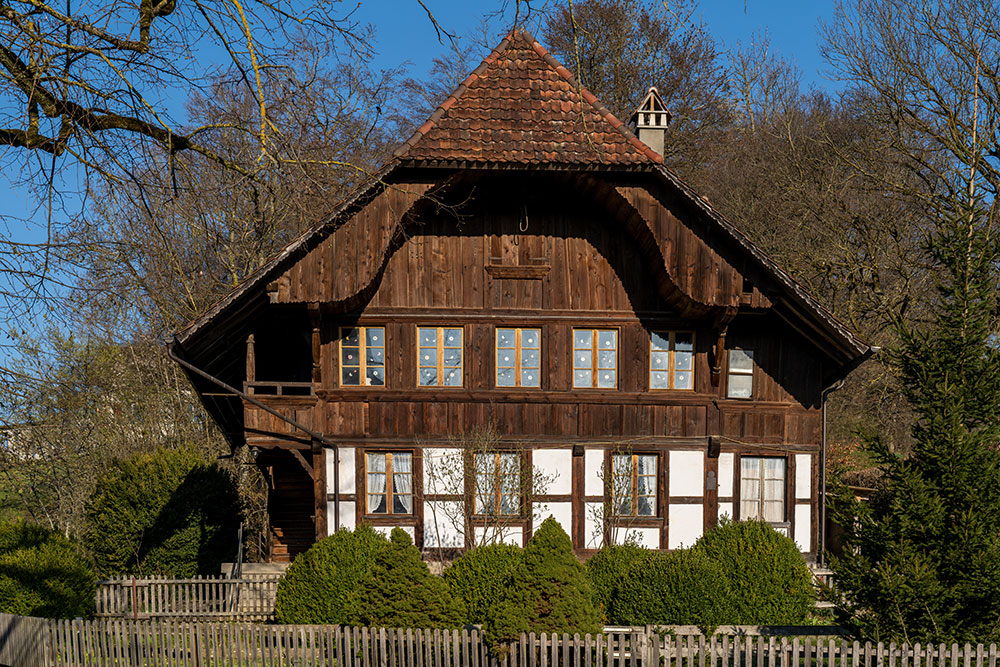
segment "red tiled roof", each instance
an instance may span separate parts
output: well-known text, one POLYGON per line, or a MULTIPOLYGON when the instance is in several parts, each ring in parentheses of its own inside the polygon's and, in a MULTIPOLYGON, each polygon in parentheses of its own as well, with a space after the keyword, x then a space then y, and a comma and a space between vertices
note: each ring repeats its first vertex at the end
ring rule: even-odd
POLYGON ((641 142, 587 90, 579 86, 571 73, 524 30, 514 29, 395 154, 403 161, 453 161, 507 163, 541 163, 627 165, 661 163, 663 158, 641 142))

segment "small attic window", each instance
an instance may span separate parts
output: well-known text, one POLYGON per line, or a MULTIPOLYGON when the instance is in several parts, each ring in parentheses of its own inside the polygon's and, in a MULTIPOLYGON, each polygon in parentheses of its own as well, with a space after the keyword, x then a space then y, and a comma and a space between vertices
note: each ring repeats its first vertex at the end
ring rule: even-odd
POLYGON ((745 295, 752 295, 755 287, 753 282, 745 277, 742 283, 742 293, 745 295))

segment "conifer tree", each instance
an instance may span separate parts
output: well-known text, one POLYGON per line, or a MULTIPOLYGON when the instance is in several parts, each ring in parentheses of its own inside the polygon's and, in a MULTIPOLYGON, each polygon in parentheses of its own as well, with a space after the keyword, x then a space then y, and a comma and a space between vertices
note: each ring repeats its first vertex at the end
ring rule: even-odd
POLYGON ((928 248, 938 270, 938 307, 926 328, 900 327, 901 347, 895 351, 907 397, 917 414, 911 454, 903 459, 877 438, 869 446, 884 472, 879 490, 869 503, 858 503, 845 493, 834 509, 848 532, 844 557, 834 562, 843 611, 863 634, 877 640, 930 641, 996 641, 1000 636, 1000 352, 996 334, 999 246, 981 206, 966 205, 940 220, 928 248))
POLYGON ((529 621, 530 629, 536 632, 582 633, 600 633, 601 614, 594 601, 593 593, 583 565, 573 553, 571 540, 554 518, 550 516, 531 537, 524 551, 525 569, 524 585, 526 598, 533 612, 529 621))
POLYGON ((419 551, 408 534, 400 528, 394 528, 390 537, 390 544, 376 555, 371 577, 365 584, 360 597, 360 615, 364 623, 372 626, 418 628, 456 628, 462 626, 465 615, 464 603, 452 595, 446 582, 440 577, 431 574, 419 551))

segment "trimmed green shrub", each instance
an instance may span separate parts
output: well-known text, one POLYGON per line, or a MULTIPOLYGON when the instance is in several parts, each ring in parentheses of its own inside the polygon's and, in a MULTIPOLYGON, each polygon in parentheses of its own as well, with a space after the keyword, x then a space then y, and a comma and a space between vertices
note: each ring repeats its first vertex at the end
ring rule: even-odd
POLYGON ((555 519, 550 516, 531 537, 524 551, 525 567, 525 577, 523 585, 531 614, 529 619, 530 629, 536 632, 595 633, 601 630, 601 614, 594 602, 593 593, 583 565, 573 553, 571 540, 555 519))
POLYGON ((495 651, 507 642, 514 640, 529 628, 529 610, 522 585, 525 575, 523 551, 517 546, 506 544, 494 544, 471 549, 458 558, 443 574, 454 596, 464 601, 468 623, 482 625, 485 640, 495 651))
POLYGON ((91 565, 63 535, 39 526, 18 521, 0 523, 0 612, 20 615, 53 618, 73 618, 87 615, 92 611, 96 579, 91 565))
POLYGON ((499 599, 506 596, 523 575, 524 562, 522 548, 509 544, 493 544, 470 549, 453 562, 445 571, 443 576, 454 596, 464 601, 468 621, 473 624, 480 624, 486 621, 490 607, 499 599))
POLYGON ((376 552, 370 578, 363 582, 360 604, 360 614, 364 623, 371 626, 418 628, 456 628, 462 626, 466 611, 460 599, 452 595, 448 586, 442 578, 431 574, 419 551, 414 545, 409 535, 400 528, 394 528, 391 534, 388 547, 376 552))
POLYGON ((636 559, 623 578, 615 602, 615 608, 621 623, 629 625, 663 624, 668 625, 696 625, 710 632, 718 625, 727 622, 731 616, 733 594, 722 567, 699 550, 677 550, 670 552, 657 553, 643 559, 636 559))
POLYGON ((774 624, 793 625, 806 623, 814 604, 814 591, 811 574, 796 544, 789 538, 777 532, 767 522, 759 521, 734 522, 724 519, 719 525, 707 532, 697 541, 692 550, 703 553, 720 565, 734 593, 731 624, 774 624))
POLYGON ((238 494, 232 477, 192 449, 160 449, 115 462, 98 482, 86 508, 87 520, 84 542, 91 553, 101 576, 132 574, 188 577, 201 573, 217 573, 222 562, 236 557, 238 527, 241 520, 238 494))
POLYGON ((342 530, 320 540, 309 549, 298 555, 279 582, 276 594, 276 617, 278 622, 288 624, 329 624, 356 625, 362 623, 361 610, 361 591, 372 578, 376 555, 388 549, 389 543, 385 536, 373 530, 370 526, 363 525, 352 531, 342 530))
POLYGON ((633 565, 651 559, 655 554, 650 550, 633 544, 605 546, 588 560, 586 564, 588 578, 594 591, 595 600, 601 609, 605 623, 615 625, 626 624, 618 609, 617 599, 622 582, 633 565))

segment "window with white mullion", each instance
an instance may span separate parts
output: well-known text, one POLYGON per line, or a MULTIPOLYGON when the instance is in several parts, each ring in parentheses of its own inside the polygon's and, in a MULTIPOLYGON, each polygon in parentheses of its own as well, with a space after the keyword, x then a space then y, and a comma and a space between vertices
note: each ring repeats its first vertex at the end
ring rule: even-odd
POLYGON ((729 360, 727 380, 727 398, 752 398, 753 392, 754 351, 751 349, 736 348, 729 350, 728 356, 729 360))
POLYGON ((496 332, 496 386, 501 387, 525 387, 536 388, 540 387, 540 329, 498 328, 496 332))

